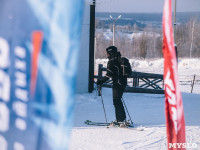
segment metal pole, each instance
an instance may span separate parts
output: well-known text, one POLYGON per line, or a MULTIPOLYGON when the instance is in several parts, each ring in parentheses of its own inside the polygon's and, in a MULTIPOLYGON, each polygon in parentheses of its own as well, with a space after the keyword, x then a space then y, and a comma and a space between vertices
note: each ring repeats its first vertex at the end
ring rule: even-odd
POLYGON ((113 20, 113 47, 115 43, 115 22, 113 20))
MULTIPOLYGON (((102 103, 105 117, 106 123, 107 125, 108 123, 106 113, 103 100, 102 95, 102 85, 99 85, 98 90, 99 88, 98 95, 99 96, 101 96, 102 103)), ((108 124, 107 127, 108 129, 108 124)))
POLYGON ((176 0, 175 0, 174 9, 174 42, 176 45, 176 0))
POLYGON ((90 5, 90 30, 89 35, 90 33, 89 40, 89 76, 88 91, 89 93, 93 93, 92 92, 94 88, 94 83, 93 85, 94 81, 94 48, 95 44, 94 46, 95 32, 95 0, 92 2, 94 3, 90 5))
POLYGON ((194 83, 195 81, 195 76, 197 75, 194 75, 192 86, 191 93, 193 92, 194 83))
MULTIPOLYGON (((94 39, 94 67, 95 65, 95 61, 96 49, 96 36, 94 35, 95 36, 94 39)), ((93 5, 97 6, 96 5, 96 0, 93 0, 93 5)), ((94 26, 94 28, 97 28, 95 26, 94 26)), ((94 29, 94 30, 95 30, 95 29, 94 29)))
POLYGON ((123 98, 121 99, 124 105, 127 112, 132 125, 133 125, 133 122, 127 108, 123 98))
POLYGON ((112 16, 110 14, 110 17, 113 22, 113 47, 115 43, 115 24, 118 19, 122 17, 121 16, 120 14, 117 19, 114 20, 112 16))
POLYGON ((177 1, 175 0, 174 7, 174 44, 176 56, 177 62, 178 64, 178 54, 176 42, 176 7, 177 1))

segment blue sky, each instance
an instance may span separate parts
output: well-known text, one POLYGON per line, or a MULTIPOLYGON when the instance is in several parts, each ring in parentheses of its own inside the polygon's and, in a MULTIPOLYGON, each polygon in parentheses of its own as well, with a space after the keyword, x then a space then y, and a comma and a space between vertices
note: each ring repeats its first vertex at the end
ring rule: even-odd
MULTIPOLYGON (((96 12, 132 12, 143 13, 162 12, 163 10, 164 0, 96 0, 97 5, 96 6, 96 12)), ((176 0, 177 1, 177 12, 190 12, 199 11, 200 13, 200 0, 176 0)), ((174 0, 172 0, 172 6, 174 10, 174 0)))

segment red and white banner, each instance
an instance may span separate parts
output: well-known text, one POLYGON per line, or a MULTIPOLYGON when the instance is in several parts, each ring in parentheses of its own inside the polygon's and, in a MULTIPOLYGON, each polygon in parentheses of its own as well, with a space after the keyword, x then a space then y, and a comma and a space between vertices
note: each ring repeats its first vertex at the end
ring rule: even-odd
POLYGON ((166 121, 167 133, 168 145, 168 149, 186 149, 184 148, 185 142, 185 128, 184 113, 182 99, 181 93, 179 87, 178 75, 177 66, 176 55, 174 45, 173 33, 172 24, 172 15, 171 0, 165 0, 164 8, 163 13, 163 43, 164 65, 164 72, 165 94, 165 107, 166 121), (176 144, 180 144, 183 145, 179 147, 174 145, 176 145, 176 144))

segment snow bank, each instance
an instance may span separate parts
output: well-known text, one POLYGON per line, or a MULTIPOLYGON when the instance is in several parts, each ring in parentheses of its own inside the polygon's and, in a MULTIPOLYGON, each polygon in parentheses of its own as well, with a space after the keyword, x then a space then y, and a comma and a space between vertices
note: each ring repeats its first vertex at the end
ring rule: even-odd
MULTIPOLYGON (((195 93, 200 94, 200 59, 179 59, 178 64, 178 72, 180 88, 182 92, 185 92, 190 93, 192 89, 192 85, 194 77, 195 75, 195 80, 193 89, 193 93, 195 93)), ((141 59, 130 59, 130 61, 132 68, 133 71, 149 73, 162 74, 163 74, 164 66, 164 59, 145 59, 147 60, 141 59)), ((104 68, 105 66, 106 68, 108 59, 96 59, 95 64, 95 72, 97 75, 98 71, 98 64, 103 64, 104 68)))
MULTIPOLYGON (((137 71, 141 71, 143 69, 148 72, 155 73, 163 73, 164 59, 130 59, 130 62, 132 66, 133 70, 137 71)), ((183 73, 183 75, 188 75, 188 72, 184 72, 189 69, 195 70, 196 71, 191 74, 200 74, 200 59, 196 58, 198 59, 179 59, 178 64, 178 68, 179 72, 183 73)), ((95 64, 95 69, 97 72, 98 64, 103 64, 104 67, 106 67, 108 59, 96 59, 95 64)))

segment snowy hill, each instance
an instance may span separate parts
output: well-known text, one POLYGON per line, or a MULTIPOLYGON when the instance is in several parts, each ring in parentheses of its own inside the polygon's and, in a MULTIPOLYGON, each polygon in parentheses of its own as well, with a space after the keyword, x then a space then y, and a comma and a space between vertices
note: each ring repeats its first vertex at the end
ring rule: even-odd
MULTIPOLYGON (((133 129, 110 128, 84 125, 84 120, 90 120, 100 122, 105 122, 105 119, 101 99, 102 98, 98 97, 96 91, 91 94, 83 94, 77 95, 76 100, 75 114, 74 125, 72 129, 71 137, 70 150, 124 150, 126 149, 135 150, 133 149, 142 150, 146 149, 151 150, 162 150, 167 149, 166 145, 167 141, 166 136, 165 120, 164 107, 164 95, 148 94, 129 93, 125 93, 123 97, 131 117, 136 127, 145 127, 144 131, 140 131, 133 129)), ((194 94, 182 93, 183 99, 185 117, 186 127, 186 133, 187 143, 195 143, 198 145, 198 149, 200 149, 200 106, 200 95, 194 94)), ((109 122, 115 119, 114 111, 114 107, 112 103, 112 90, 108 88, 103 88, 103 98, 107 117, 109 122)), ((127 117, 128 120, 128 114, 127 117)))
MULTIPOLYGON (((124 93, 123 97, 131 117, 135 125, 135 129, 110 128, 95 126, 89 126, 84 124, 84 120, 90 120, 98 122, 105 122, 104 112, 101 99, 95 90, 93 93, 77 94, 76 99, 74 125, 72 129, 71 136, 70 150, 137 150, 163 150, 167 149, 166 127, 165 123, 164 94, 150 94, 128 93, 124 93), (137 128, 140 128, 143 127, 144 131, 138 131, 137 128)), ((179 78, 185 82, 189 79, 189 85, 184 83, 181 87, 182 92, 189 92, 187 93, 182 93, 186 128, 186 142, 191 144, 196 143, 198 147, 194 150, 200 150, 200 103, 200 89, 198 86, 200 81, 196 81, 196 94, 190 94, 191 86, 190 76, 191 78, 195 73, 198 80, 199 80, 200 70, 199 59, 183 59, 179 61, 179 78)), ((133 70, 143 72, 158 73, 163 74, 163 59, 158 59, 156 60, 130 60, 132 64, 133 70)), ((114 107, 112 101, 112 90, 108 88, 103 88, 103 98, 108 122, 115 120, 114 107)), ((103 64, 106 68, 107 61, 106 59, 102 60, 97 59, 96 62, 96 70, 99 63, 103 64)), ((129 119, 128 114, 126 119, 129 119)))

